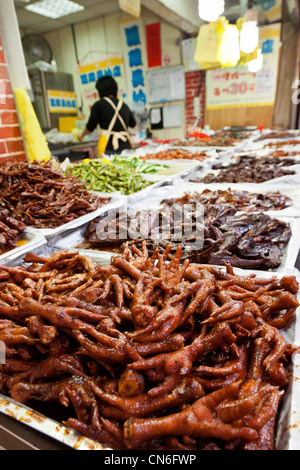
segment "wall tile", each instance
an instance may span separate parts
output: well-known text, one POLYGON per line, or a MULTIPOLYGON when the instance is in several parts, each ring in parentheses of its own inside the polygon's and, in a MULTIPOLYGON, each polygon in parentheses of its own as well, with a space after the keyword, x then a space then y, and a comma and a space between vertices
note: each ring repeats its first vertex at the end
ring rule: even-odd
POLYGON ((21 132, 19 126, 1 126, 0 129, 0 139, 6 139, 17 138, 21 137, 21 132))
POLYGON ((17 112, 14 110, 10 110, 12 111, 4 111, 0 113, 0 122, 3 126, 8 125, 18 124, 19 123, 18 116, 17 112))
POLYGON ((6 62, 5 61, 5 57, 0 37, 0 119, 0 163, 7 161, 22 161, 26 160, 26 156, 24 146, 22 135, 19 123, 17 111, 12 88, 9 78, 9 75, 6 62))
POLYGON ((17 153, 24 152, 24 147, 22 138, 17 140, 8 140, 6 141, 7 153, 12 154, 17 153))

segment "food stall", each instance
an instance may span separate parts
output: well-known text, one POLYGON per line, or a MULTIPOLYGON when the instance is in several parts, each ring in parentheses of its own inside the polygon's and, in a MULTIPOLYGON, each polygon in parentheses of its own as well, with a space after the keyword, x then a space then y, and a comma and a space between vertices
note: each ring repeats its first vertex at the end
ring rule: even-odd
MULTIPOLYGON (((35 141, 20 117, 36 116, 21 92, 14 95, 16 121, 5 126, 19 131, 19 138, 3 133, 5 108, 0 109, 0 450, 100 450, 105 456, 117 452, 171 455, 185 453, 194 464, 203 450, 233 451, 262 450, 268 451, 299 450, 299 395, 300 333, 299 329, 300 243, 300 132, 296 125, 274 126, 274 111, 280 100, 277 69, 280 63, 277 10, 271 29, 264 24, 260 42, 273 41, 275 54, 266 61, 260 77, 254 76, 245 63, 207 65, 210 56, 198 58, 199 44, 203 44, 203 31, 184 44, 184 64, 169 64, 166 52, 163 65, 153 51, 159 40, 152 14, 144 12, 148 28, 142 29, 143 8, 120 20, 120 38, 127 24, 127 49, 139 46, 141 55, 130 54, 131 60, 147 58, 150 71, 139 69, 139 73, 115 56, 109 70, 130 76, 123 94, 137 98, 135 79, 150 75, 149 116, 154 132, 121 152, 60 159, 53 150, 42 153, 48 144, 41 126, 28 127, 39 136, 35 141), (194 101, 194 125, 188 129, 190 73, 201 77, 205 68, 207 101, 201 126, 201 114, 194 101), (276 72, 263 94, 261 88, 267 70, 276 72), (12 138, 23 143, 14 156, 9 152, 12 138), (138 30, 145 32, 145 45, 136 43, 138 30), (228 125, 213 126, 224 118, 224 109, 228 109, 228 125), (269 126, 259 120, 272 111, 272 122, 269 126), (223 81, 232 92, 238 82, 238 92, 228 98, 223 81), (152 97, 168 95, 167 106, 152 97), (234 114, 238 115, 238 125, 230 121, 234 114), (166 81, 167 64, 171 70, 166 81), (249 111, 246 121, 240 118, 249 111)), ((91 100, 92 74, 110 65, 95 61, 78 68, 85 96, 91 100)), ((218 18, 205 21, 207 27, 221 21, 225 31, 229 23, 218 18)), ((9 68, 9 54, 3 55, 2 69, 9 68)), ((83 23, 78 22, 77 37, 86 29, 83 23)), ((148 91, 141 80, 139 96, 148 91)), ((199 101, 204 82, 197 83, 199 101)), ((62 34, 54 30, 47 38, 62 34)), ((14 78, 4 78, 12 87, 14 78)), ((119 4, 113 18, 120 15, 119 4)), ((81 149, 90 148, 87 141, 81 149)))

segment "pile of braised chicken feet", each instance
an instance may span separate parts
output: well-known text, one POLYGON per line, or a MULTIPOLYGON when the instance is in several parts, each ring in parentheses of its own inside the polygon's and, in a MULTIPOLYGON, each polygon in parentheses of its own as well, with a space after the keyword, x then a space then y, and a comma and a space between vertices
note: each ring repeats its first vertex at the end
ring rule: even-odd
POLYGON ((294 345, 286 343, 281 331, 291 323, 298 305, 297 296, 299 286, 295 277, 271 278, 266 279, 235 274, 231 266, 223 268, 181 262, 181 247, 170 260, 170 247, 161 255, 157 251, 150 257, 144 242, 140 248, 125 246, 123 255, 112 258, 111 264, 101 267, 90 258, 65 251, 55 253, 48 259, 29 253, 24 260, 24 266, 0 267, 0 340, 6 344, 7 362, 0 368, 0 391, 18 402, 34 407, 36 402, 55 402, 68 409, 69 417, 64 424, 112 449, 155 449, 182 450, 223 449, 227 450, 274 449, 276 423, 282 398, 289 384, 291 356, 298 350, 294 345))

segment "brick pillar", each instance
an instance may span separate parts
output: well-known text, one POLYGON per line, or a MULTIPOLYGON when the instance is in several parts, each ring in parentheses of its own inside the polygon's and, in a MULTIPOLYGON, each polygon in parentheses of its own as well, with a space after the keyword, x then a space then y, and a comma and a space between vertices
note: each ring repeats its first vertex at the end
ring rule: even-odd
POLYGON ((0 163, 6 161, 26 161, 26 155, 21 130, 18 117, 16 105, 10 80, 7 64, 5 58, 4 51, 2 47, 1 37, 0 39, 0 163))
POLYGON ((185 76, 186 90, 186 131, 189 135, 190 130, 194 125, 196 118, 194 108, 194 99, 199 99, 200 107, 200 119, 198 123, 198 127, 204 127, 205 113, 205 81, 206 75, 205 71, 193 71, 191 72, 186 72, 185 76))

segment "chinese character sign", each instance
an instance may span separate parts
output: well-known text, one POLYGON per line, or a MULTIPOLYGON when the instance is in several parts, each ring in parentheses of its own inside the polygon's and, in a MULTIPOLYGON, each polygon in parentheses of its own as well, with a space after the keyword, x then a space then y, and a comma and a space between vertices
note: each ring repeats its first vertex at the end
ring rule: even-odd
POLYGON ((260 42, 263 55, 263 66, 261 70, 256 73, 249 72, 247 66, 241 67, 231 67, 211 70, 207 72, 206 104, 207 110, 211 109, 256 106, 271 106, 275 103, 277 86, 277 78, 280 44, 280 25, 273 25, 262 28, 260 42))
POLYGON ((258 91, 257 86, 256 74, 248 72, 247 67, 231 67, 233 68, 219 69, 215 69, 208 72, 207 101, 207 109, 211 109, 225 107, 245 106, 252 103, 256 105, 257 98, 256 96, 258 91))
POLYGON ((146 59, 144 32, 143 24, 141 20, 137 20, 135 21, 126 21, 120 25, 122 36, 122 40, 127 79, 128 87, 128 94, 129 104, 132 106, 146 105, 146 68, 147 66, 146 59))
POLYGON ((77 108, 76 95, 74 92, 70 92, 54 90, 47 90, 48 100, 48 104, 50 113, 57 113, 62 114, 60 113, 73 114, 77 115, 77 108))
POLYGON ((96 101, 100 99, 96 88, 96 83, 98 79, 104 76, 112 76, 118 84, 119 90, 119 96, 125 100, 127 96, 127 87, 124 63, 123 59, 119 58, 111 58, 113 59, 101 61, 86 65, 80 66, 78 69, 83 96, 84 108, 84 114, 88 115, 91 108, 96 101))
POLYGON ((161 35, 160 22, 154 23, 146 26, 147 49, 148 57, 148 68, 154 67, 158 67, 162 66, 162 56, 161 39, 161 35))

